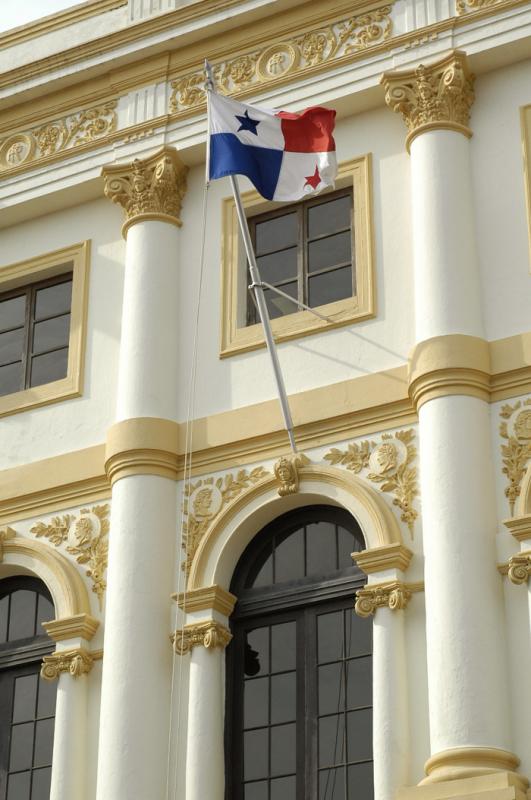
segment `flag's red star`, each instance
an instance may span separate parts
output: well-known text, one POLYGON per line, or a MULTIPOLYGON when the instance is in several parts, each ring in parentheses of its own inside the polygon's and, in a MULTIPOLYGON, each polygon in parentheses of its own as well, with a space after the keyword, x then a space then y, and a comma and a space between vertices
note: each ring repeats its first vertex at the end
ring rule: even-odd
POLYGON ((318 166, 316 166, 314 174, 311 176, 305 176, 306 184, 304 186, 309 185, 315 190, 321 181, 321 177, 319 173, 318 166))

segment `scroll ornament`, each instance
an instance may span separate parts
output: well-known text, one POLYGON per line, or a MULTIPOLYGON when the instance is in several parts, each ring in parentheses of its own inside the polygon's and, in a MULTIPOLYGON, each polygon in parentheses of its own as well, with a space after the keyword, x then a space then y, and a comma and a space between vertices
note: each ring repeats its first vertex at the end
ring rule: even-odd
POLYGON ((514 405, 504 404, 500 411, 501 422, 499 428, 500 436, 506 441, 501 444, 502 464, 502 473, 507 476, 509 483, 505 489, 505 495, 509 502, 511 516, 514 516, 515 503, 520 494, 522 481, 531 455, 531 397, 523 401, 518 401, 514 405))
POLYGON ((108 558, 108 537, 110 525, 109 518, 110 509, 109 504, 81 509, 78 516, 68 514, 58 515, 51 518, 49 522, 39 522, 32 526, 30 530, 37 538, 45 538, 57 547, 66 545, 66 551, 75 557, 77 563, 86 567, 86 576, 92 580, 92 591, 97 595, 100 608, 102 608, 103 598, 106 587, 105 575, 108 558))
POLYGON ((229 473, 222 477, 201 479, 194 483, 186 483, 184 491, 185 498, 183 504, 183 548, 186 553, 186 559, 183 565, 183 570, 188 574, 200 543, 208 528, 223 508, 240 493, 269 475, 262 466, 255 468, 249 472, 244 469, 239 470, 236 475, 229 473))
MULTIPOLYGON (((217 91, 222 94, 236 93, 253 86, 278 80, 364 50, 389 38, 392 30, 391 3, 355 16, 348 17, 327 25, 312 29, 274 44, 239 55, 214 65, 213 72, 217 91)), ((170 113, 177 113, 200 106, 206 102, 204 70, 197 70, 180 77, 171 82, 170 113)))
POLYGON ((356 594, 355 611, 358 616, 363 617, 368 617, 374 614, 378 608, 387 607, 393 610, 400 610, 406 608, 412 595, 412 590, 408 585, 399 581, 395 581, 388 584, 383 584, 359 590, 356 594))
POLYGON ((332 448, 324 457, 331 465, 341 465, 357 474, 367 470, 366 477, 372 482, 380 485, 380 489, 393 495, 393 504, 401 510, 401 521, 407 524, 412 537, 414 532, 414 524, 419 514, 413 504, 418 492, 417 468, 412 465, 416 458, 417 452, 413 442, 415 431, 411 430, 399 431, 394 434, 382 434, 380 443, 368 440, 349 444, 346 450, 332 448))
POLYGON ((512 583, 516 585, 520 585, 526 583, 531 575, 531 552, 521 552, 521 553, 513 556, 509 559, 508 570, 508 576, 512 583))
POLYGON ((212 620, 200 623, 187 625, 182 630, 177 630, 171 638, 175 650, 179 655, 183 655, 189 652, 196 646, 203 646, 207 649, 222 648, 226 647, 232 639, 232 635, 226 627, 217 621, 212 620))
POLYGON ((44 680, 51 681, 57 679, 61 673, 68 673, 73 677, 78 677, 91 671, 94 659, 90 652, 81 647, 72 650, 58 651, 48 656, 44 656, 41 671, 41 676, 44 680))
POLYGON ((391 109, 401 114, 409 132, 407 142, 408 146, 414 136, 424 128, 433 127, 445 127, 459 130, 467 135, 472 135, 468 127, 471 107, 474 100, 474 77, 468 69, 465 54, 455 50, 450 56, 430 65, 420 65, 413 71, 384 74, 382 80, 385 90, 385 100, 391 109))
POLYGON ((113 100, 98 106, 90 108, 26 131, 9 136, 0 143, 0 171, 7 170, 48 157, 69 149, 94 142, 116 130, 117 120, 116 109, 117 101, 113 100))

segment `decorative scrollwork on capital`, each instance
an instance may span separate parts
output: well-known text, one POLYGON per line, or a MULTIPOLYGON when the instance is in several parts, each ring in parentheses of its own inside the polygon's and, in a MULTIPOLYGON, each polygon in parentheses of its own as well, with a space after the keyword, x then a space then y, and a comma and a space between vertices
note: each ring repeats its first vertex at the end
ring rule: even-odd
POLYGON ((368 617, 374 614, 378 608, 388 607, 392 610, 401 610, 406 608, 408 604, 413 592, 421 591, 423 587, 421 583, 413 584, 407 584, 400 581, 392 581, 392 582, 369 586, 356 592, 355 612, 359 617, 368 617))
POLYGON ((93 665, 94 659, 91 653, 84 648, 80 647, 72 650, 57 651, 48 656, 44 656, 41 671, 41 677, 45 680, 51 681, 57 679, 61 673, 68 673, 73 677, 78 677, 91 671, 93 665))
POLYGON ((127 219, 122 230, 124 236, 133 222, 151 218, 159 218, 181 227, 180 213, 187 185, 186 179, 188 168, 183 164, 174 148, 164 147, 151 157, 144 160, 136 159, 131 163, 106 167, 101 171, 105 182, 104 190, 105 195, 124 209, 127 219))
POLYGON ((513 556, 509 559, 508 568, 508 576, 511 582, 516 585, 520 585, 527 582, 531 575, 531 552, 523 552, 513 556))
POLYGON ((187 625, 182 629, 175 632, 171 637, 174 648, 177 654, 184 655, 189 652, 196 646, 203 646, 208 649, 221 648, 225 648, 232 639, 232 635, 228 629, 220 623, 214 620, 210 620, 200 623, 187 625))
POLYGON ((414 70, 400 71, 384 73, 381 81, 385 89, 385 100, 391 109, 401 114, 408 129, 406 144, 408 151, 412 140, 423 131, 440 128, 458 131, 469 137, 473 134, 469 127, 470 110, 474 100, 474 76, 469 69, 465 52, 456 50, 442 59, 429 65, 420 65, 414 70))

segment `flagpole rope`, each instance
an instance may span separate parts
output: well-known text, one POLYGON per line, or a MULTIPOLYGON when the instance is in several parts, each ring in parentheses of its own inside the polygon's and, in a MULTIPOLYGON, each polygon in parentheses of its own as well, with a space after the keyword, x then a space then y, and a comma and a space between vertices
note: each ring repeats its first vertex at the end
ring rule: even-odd
MULTIPOLYGON (((193 457, 193 416, 195 401, 199 323, 205 260, 206 224, 207 219, 209 182, 206 182, 203 194, 203 202, 201 224, 201 237, 199 278, 196 299, 194 329, 187 410, 182 490, 179 531, 179 537, 177 561, 177 596, 182 595, 183 615, 186 616, 186 589, 187 577, 182 568, 182 556, 184 548, 184 505, 185 489, 191 480, 193 457)), ((175 761, 173 779, 173 797, 177 798, 177 775, 179 763, 181 736, 182 698, 182 681, 184 656, 179 656, 177 699, 175 761)), ((176 662, 177 655, 174 643, 172 658, 172 672, 170 702, 170 716, 168 742, 166 799, 170 800, 170 767, 171 763, 174 710, 174 701, 176 662)), ((175 618, 179 617, 179 607, 175 618)))

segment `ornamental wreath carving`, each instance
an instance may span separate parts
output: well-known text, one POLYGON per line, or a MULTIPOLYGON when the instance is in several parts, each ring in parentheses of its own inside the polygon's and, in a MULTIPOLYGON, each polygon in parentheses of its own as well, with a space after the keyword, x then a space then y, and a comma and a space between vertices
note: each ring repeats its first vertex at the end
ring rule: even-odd
POLYGON ((394 434, 382 434, 380 443, 368 440, 349 444, 346 450, 332 448, 323 458, 331 464, 343 466, 357 474, 366 471, 366 478, 374 483, 379 484, 381 491, 387 492, 393 495, 393 504, 401 510, 401 521, 407 524, 412 538, 414 534, 414 524, 419 514, 413 504, 418 492, 417 468, 412 465, 416 458, 417 452, 413 441, 415 431, 411 430, 399 431, 394 434))

